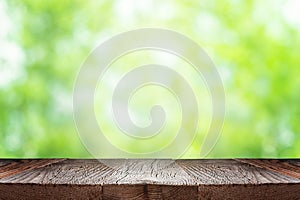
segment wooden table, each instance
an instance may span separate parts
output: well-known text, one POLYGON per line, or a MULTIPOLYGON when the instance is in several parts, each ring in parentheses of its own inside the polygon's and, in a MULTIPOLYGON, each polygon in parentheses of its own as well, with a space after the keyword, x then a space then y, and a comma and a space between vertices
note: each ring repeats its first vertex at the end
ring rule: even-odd
POLYGON ((300 199, 300 160, 243 159, 213 160, 177 160, 170 163, 170 160, 109 160, 115 164, 113 165, 102 164, 108 161, 102 160, 42 159, 25 159, 27 160, 16 159, 12 160, 2 159, 0 162, 0 199, 265 199, 300 199))

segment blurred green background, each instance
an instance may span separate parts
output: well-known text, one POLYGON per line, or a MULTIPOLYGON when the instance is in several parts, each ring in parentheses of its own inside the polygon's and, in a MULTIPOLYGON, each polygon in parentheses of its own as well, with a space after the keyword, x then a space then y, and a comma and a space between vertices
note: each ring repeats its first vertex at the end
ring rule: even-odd
MULTIPOLYGON (((175 30, 188 36, 202 46, 215 63, 223 79, 226 95, 226 116, 222 134, 209 157, 300 157, 300 12, 296 9, 300 8, 300 0, 251 0, 247 1, 233 0, 178 1, 170 0, 160 1, 156 0, 134 1, 127 0, 111 1, 66 1, 55 0, 51 1, 33 0, 0 0, 0 157, 91 157, 81 143, 74 124, 72 110, 72 95, 74 82, 80 66, 94 48, 103 41, 111 36, 121 32, 143 27, 160 27, 175 30)), ((195 157, 197 150, 189 155, 195 157)))

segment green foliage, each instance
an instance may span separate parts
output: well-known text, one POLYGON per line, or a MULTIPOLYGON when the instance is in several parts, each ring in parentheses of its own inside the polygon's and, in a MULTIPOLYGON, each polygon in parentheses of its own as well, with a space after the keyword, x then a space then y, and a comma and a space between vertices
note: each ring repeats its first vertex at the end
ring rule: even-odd
MULTIPOLYGON (((300 23, 290 22, 284 14, 285 1, 238 1, 234 0, 196 1, 93 1, 51 1, 31 0, 21 1, 13 0, 2 4, 7 6, 6 14, 13 26, 8 34, 0 40, 7 40, 20 47, 23 57, 19 70, 21 74, 14 80, 0 88, 0 157, 86 157, 90 156, 81 143, 76 131, 72 114, 72 96, 73 86, 78 70, 89 53, 100 42, 117 33, 141 27, 160 27, 172 29, 187 35, 202 45, 214 61, 224 81, 227 103, 227 112, 223 132, 210 157, 300 157, 300 151, 300 81, 299 77, 300 71, 299 47, 300 43, 300 23)), ((2 68, 11 68, 1 56, 4 51, 14 54, 10 49, 4 50, 0 46, 0 74, 2 68)))

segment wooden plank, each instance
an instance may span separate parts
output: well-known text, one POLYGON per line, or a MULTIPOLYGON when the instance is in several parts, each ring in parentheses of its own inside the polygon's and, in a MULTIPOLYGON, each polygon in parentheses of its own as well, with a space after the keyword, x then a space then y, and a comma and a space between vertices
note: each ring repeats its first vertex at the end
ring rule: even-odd
POLYGON ((196 181, 192 178, 178 165, 174 161, 172 162, 169 160, 117 160, 113 168, 115 169, 112 174, 110 174, 104 182, 104 184, 141 184, 164 185, 196 185, 196 181))
POLYGON ((260 168, 269 170, 273 171, 286 175, 297 178, 300 178, 300 161, 298 160, 275 160, 261 159, 238 159, 238 161, 240 161, 244 163, 248 163, 249 164, 260 168))
POLYGON ((300 193, 299 195, 300 189, 299 184, 267 184, 251 185, 245 184, 247 185, 226 185, 222 186, 218 185, 203 185, 199 186, 199 194, 198 199, 230 199, 263 200, 300 200, 300 193))
POLYGON ((0 160, 0 199, 265 199, 300 199, 300 179, 298 176, 300 160, 202 160, 177 160, 173 162, 170 160, 95 160, 91 159, 85 160, 57 159, 30 159, 28 160, 0 160))
POLYGON ((64 185, 42 184, 44 185, 36 184, 0 184, 0 199, 10 200, 8 199, 17 200, 32 200, 39 199, 37 200, 60 199, 102 199, 102 187, 95 185, 64 185))
POLYGON ((216 185, 239 184, 262 184, 285 183, 299 183, 300 179, 284 175, 275 171, 271 171, 267 169, 258 168, 254 166, 234 160, 203 160, 199 162, 198 160, 179 160, 175 162, 177 162, 189 175, 195 179, 198 185, 216 185))
POLYGON ((38 159, 32 160, 6 160, 2 159, 1 161, 0 159, 0 178, 4 178, 9 176, 18 174, 24 172, 34 169, 40 168, 51 164, 63 161, 65 159, 42 159, 36 160, 38 159))
POLYGON ((188 199, 198 199, 198 186, 185 186, 163 185, 154 185, 148 184, 138 185, 122 184, 120 185, 103 185, 103 191, 102 198, 105 199, 183 199, 181 200, 188 199))
MULTIPOLYGON (((103 184, 106 177, 113 173, 114 170, 97 161, 92 159, 82 160, 63 160, 44 167, 43 168, 39 168, 21 173, 8 177, 0 179, 0 183, 11 183, 34 184, 53 184, 60 185, 58 184, 79 185, 99 185, 103 184)), ((30 161, 35 162, 35 159, 30 161)))

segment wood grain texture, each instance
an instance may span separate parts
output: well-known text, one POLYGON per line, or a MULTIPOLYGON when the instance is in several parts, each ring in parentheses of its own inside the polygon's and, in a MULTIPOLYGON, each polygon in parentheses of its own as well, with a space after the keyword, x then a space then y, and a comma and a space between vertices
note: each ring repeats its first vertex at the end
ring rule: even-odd
POLYGON ((24 172, 34 169, 46 166, 51 164, 54 163, 63 161, 65 159, 49 159, 29 160, 2 160, 4 159, 0 160, 0 178, 4 178, 9 176, 24 172))
POLYGON ((0 160, 0 199, 265 199, 300 199, 300 179, 299 174, 300 164, 300 160, 260 160, 256 159, 218 160, 177 160, 173 162, 170 160, 95 160, 91 159, 87 160, 55 159, 29 159, 27 160, 0 160))
POLYGON ((37 200, 58 199, 102 199, 102 187, 96 185, 90 186, 92 185, 79 185, 81 186, 73 185, 65 185, 41 184, 43 185, 37 184, 0 184, 0 199, 3 200, 11 199, 30 200, 39 199, 37 200))
POLYGON ((178 160, 177 162, 189 175, 195 179, 198 185, 212 185, 245 184, 262 184, 285 183, 299 183, 300 179, 281 174, 275 171, 271 171, 266 169, 259 168, 248 164, 233 160, 204 160, 200 162, 197 160, 178 160))
POLYGON ((286 175, 300 179, 300 160, 276 160, 256 159, 238 159, 238 161, 240 161, 244 163, 248 163, 249 164, 260 168, 269 170, 273 171, 286 175))

